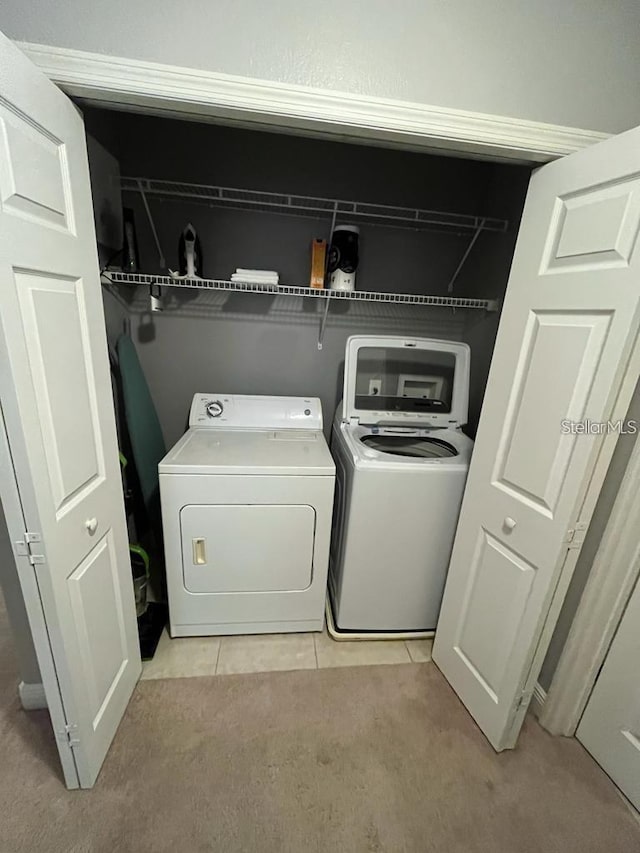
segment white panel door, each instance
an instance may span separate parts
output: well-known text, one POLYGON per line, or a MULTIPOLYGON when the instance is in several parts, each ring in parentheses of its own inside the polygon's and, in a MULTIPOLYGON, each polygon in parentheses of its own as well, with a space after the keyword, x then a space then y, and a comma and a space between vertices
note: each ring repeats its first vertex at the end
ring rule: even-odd
POLYGON ((630 600, 577 730, 577 737, 633 804, 636 809, 640 809, 640 582, 630 600))
POLYGON ((496 749, 513 747, 537 673, 533 671, 541 657, 540 638, 575 524, 590 521, 578 515, 600 442, 596 436, 571 433, 563 421, 606 421, 610 415, 638 329, 640 297, 640 252, 637 245, 640 220, 640 132, 640 128, 538 169, 531 180, 506 295, 434 644, 433 658, 496 749))
POLYGON ((80 786, 93 785, 141 670, 120 475, 83 122, 71 102, 4 37, 0 38, 0 398, 27 531, 37 537, 29 546, 16 544, 16 558, 28 610, 44 612, 59 691, 66 719, 66 731, 56 731, 61 750, 72 750, 80 786), (31 574, 37 579, 38 602, 32 591, 31 574))

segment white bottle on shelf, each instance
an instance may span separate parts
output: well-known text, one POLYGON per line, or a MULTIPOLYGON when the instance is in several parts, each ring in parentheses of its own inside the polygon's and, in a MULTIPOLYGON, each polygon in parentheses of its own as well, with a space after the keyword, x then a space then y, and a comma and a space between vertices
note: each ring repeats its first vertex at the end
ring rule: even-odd
POLYGON ((359 227, 351 225, 336 225, 332 235, 328 261, 329 285, 331 289, 341 291, 353 291, 355 287, 356 274, 359 258, 359 227))

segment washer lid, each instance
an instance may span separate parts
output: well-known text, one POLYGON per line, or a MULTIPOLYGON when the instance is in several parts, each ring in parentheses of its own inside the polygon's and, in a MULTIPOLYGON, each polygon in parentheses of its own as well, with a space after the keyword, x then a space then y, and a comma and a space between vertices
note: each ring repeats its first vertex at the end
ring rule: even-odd
POLYGON ((343 420, 365 424, 408 424, 447 427, 464 426, 468 417, 469 373, 470 350, 466 343, 416 338, 411 339, 392 336, 352 336, 347 341, 344 376, 343 420))
POLYGON ((281 475, 295 476, 306 475, 335 475, 335 466, 322 431, 297 429, 267 430, 214 429, 206 428, 190 428, 159 464, 159 474, 174 474, 281 475))

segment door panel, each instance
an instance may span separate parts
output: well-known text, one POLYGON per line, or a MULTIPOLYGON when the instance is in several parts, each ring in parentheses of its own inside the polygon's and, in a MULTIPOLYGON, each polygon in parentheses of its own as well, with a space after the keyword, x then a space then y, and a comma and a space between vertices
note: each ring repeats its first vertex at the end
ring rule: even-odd
POLYGON ((628 265, 638 234, 640 199, 638 192, 640 180, 637 176, 629 176, 621 182, 617 180, 558 197, 556 202, 548 239, 549 249, 543 258, 542 273, 575 271, 585 269, 624 267, 628 265))
POLYGON ((640 809, 640 666, 640 582, 632 595, 584 713, 576 733, 578 738, 633 804, 636 809, 640 809))
POLYGON ((69 577, 68 586, 83 667, 83 674, 89 690, 91 713, 95 730, 110 695, 116 687, 128 660, 126 628, 121 605, 123 594, 116 569, 117 563, 112 534, 108 533, 95 547, 69 577))
POLYGON ((579 509, 603 441, 593 432, 576 433, 569 422, 606 422, 611 414, 638 330, 640 318, 640 254, 637 249, 640 218, 640 131, 635 130, 539 169, 532 178, 523 215, 459 521, 433 651, 436 662, 496 749, 513 747, 536 676, 532 662, 543 657, 539 641, 568 549, 573 525, 590 521, 579 509))
POLYGON ((67 158, 64 144, 22 111, 17 105, 0 96, 0 195, 3 211, 28 218, 43 225, 53 225, 66 230, 72 230, 73 219, 70 213, 70 190, 67 158))
POLYGON ((458 624, 458 634, 456 645, 459 654, 475 672, 487 691, 497 701, 505 676, 511 648, 515 642, 532 584, 535 568, 489 534, 484 529, 480 535, 477 551, 470 569, 469 593, 458 624))
POLYGON ((140 673, 141 667, 99 276, 83 123, 74 106, 7 40, 0 36, 0 285, 0 394, 10 448, 28 531, 38 536, 35 566, 23 548, 17 549, 16 558, 27 607, 39 607, 44 614, 58 689, 66 720, 64 730, 56 730, 60 751, 71 749, 81 787, 92 786, 140 673), (36 573, 39 601, 33 602, 31 574, 36 573))
POLYGON ((599 364, 603 345, 610 322, 610 314, 563 314, 552 312, 532 311, 529 316, 521 356, 523 368, 516 373, 504 432, 499 446, 494 484, 549 517, 553 515, 572 453, 576 435, 565 434, 557 427, 564 419, 578 421, 583 415, 587 396, 599 364), (561 351, 563 364, 561 372, 557 369, 556 362, 561 351), (530 452, 532 447, 536 448, 535 455, 530 452))
POLYGON ((73 504, 87 497, 89 490, 98 486, 104 478, 104 463, 99 421, 94 392, 88 384, 93 371, 87 337, 86 313, 82 298, 83 282, 47 277, 23 270, 14 274, 15 287, 18 294, 25 336, 33 343, 28 352, 42 433, 58 518, 73 504))

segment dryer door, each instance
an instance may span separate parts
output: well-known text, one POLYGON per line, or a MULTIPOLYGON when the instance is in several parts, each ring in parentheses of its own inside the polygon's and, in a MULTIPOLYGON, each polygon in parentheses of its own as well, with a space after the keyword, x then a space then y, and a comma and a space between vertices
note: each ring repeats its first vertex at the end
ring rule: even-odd
POLYGON ((305 505, 189 505, 180 510, 184 588, 193 593, 296 591, 304 590, 311 584, 313 568, 313 554, 316 514, 312 506, 305 505))

